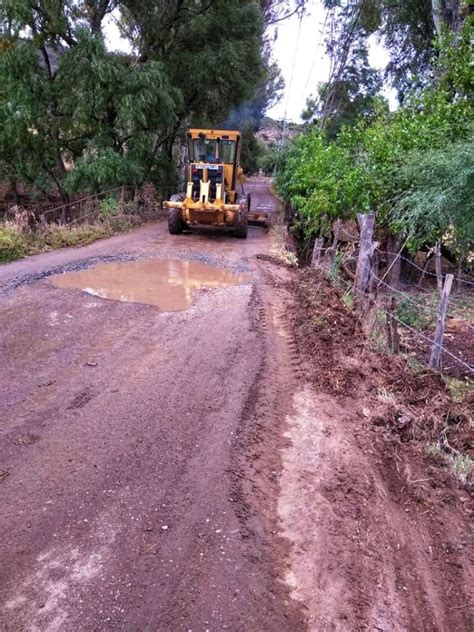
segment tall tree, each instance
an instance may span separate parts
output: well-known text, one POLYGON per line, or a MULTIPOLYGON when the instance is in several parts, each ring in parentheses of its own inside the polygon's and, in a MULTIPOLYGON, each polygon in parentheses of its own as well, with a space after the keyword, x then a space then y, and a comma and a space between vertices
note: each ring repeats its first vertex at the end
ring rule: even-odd
POLYGON ((273 69, 266 56, 265 17, 279 15, 290 2, 269 2, 260 4, 250 0, 132 0, 4 0, 0 7, 0 46, 3 53, 0 58, 0 168, 9 180, 21 179, 44 191, 53 186, 66 197, 68 190, 86 186, 96 188, 119 183, 138 183, 150 178, 160 184, 170 167, 174 140, 186 124, 213 124, 245 101, 250 101, 256 96, 263 103, 268 100, 273 69), (111 53, 105 46, 105 19, 111 15, 119 22, 123 35, 133 48, 130 55, 111 53))
POLYGON ((376 101, 382 86, 382 80, 379 73, 369 65, 367 49, 362 41, 359 47, 352 47, 347 61, 338 76, 331 81, 320 85, 316 98, 309 98, 305 110, 302 115, 303 120, 312 123, 320 123, 320 127, 324 127, 329 137, 334 138, 343 126, 353 124, 360 119, 369 120, 374 114, 375 108, 379 106, 380 99, 376 101))
POLYGON ((385 77, 398 91, 399 101, 403 101, 407 91, 426 86, 431 79, 437 55, 436 37, 450 32, 458 33, 467 14, 474 10, 470 0, 381 0, 323 0, 330 16, 327 46, 328 53, 336 58, 335 73, 336 81, 338 69, 344 67, 349 57, 349 52, 353 43, 375 34, 387 49, 390 59, 385 72, 385 77))

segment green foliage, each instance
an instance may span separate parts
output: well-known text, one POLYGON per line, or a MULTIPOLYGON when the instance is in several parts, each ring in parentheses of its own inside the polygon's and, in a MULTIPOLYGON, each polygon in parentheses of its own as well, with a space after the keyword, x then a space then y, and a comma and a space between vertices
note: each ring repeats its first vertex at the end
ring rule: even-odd
POLYGON ((333 220, 337 218, 353 218, 356 212, 370 208, 371 198, 371 182, 363 167, 355 164, 350 145, 343 136, 340 143, 330 142, 325 134, 313 129, 310 133, 298 136, 290 145, 283 157, 281 168, 277 180, 277 188, 286 201, 290 202, 296 211, 299 223, 307 234, 315 233, 324 234, 329 230, 333 220))
POLYGON ((324 4, 329 11, 332 24, 327 43, 328 54, 335 54, 335 60, 349 54, 353 46, 367 46, 368 37, 375 35, 383 43, 391 59, 385 70, 385 77, 397 90, 400 102, 404 102, 405 97, 415 89, 420 90, 431 82, 437 68, 437 57, 436 34, 457 37, 461 27, 463 12, 468 13, 468 6, 472 8, 472 0, 404 0, 400 2, 387 0, 324 0, 324 4))
POLYGON ((451 143, 444 148, 429 150, 423 153, 415 152, 409 155, 402 171, 402 176, 409 184, 409 188, 401 194, 394 207, 393 220, 410 233, 412 249, 426 242, 431 243, 443 241, 454 244, 463 252, 467 251, 474 241, 474 139, 469 141, 463 140, 451 143))
POLYGON ((256 173, 260 166, 260 160, 263 154, 264 150, 262 146, 256 137, 252 129, 250 124, 246 124, 242 129, 241 162, 242 167, 245 173, 249 174, 256 173))
POLYGON ((463 380, 451 377, 444 376, 443 378, 454 402, 459 403, 463 402, 465 399, 474 393, 474 382, 468 378, 464 378, 463 380))
POLYGON ((263 149, 262 153, 259 160, 259 168, 261 168, 264 174, 269 175, 274 175, 279 158, 279 154, 278 147, 274 146, 270 146, 263 149))
POLYGON ((374 116, 370 119, 364 116, 352 125, 343 126, 335 139, 315 128, 294 139, 285 149, 276 185, 280 194, 295 210, 297 227, 307 238, 312 234, 325 235, 336 218, 354 218, 357 212, 372 212, 376 214, 378 227, 394 233, 406 231, 410 238, 409 244, 414 248, 423 243, 430 245, 441 238, 454 251, 466 251, 473 238, 473 147, 474 96, 470 41, 473 31, 471 22, 467 22, 463 31, 457 38, 455 47, 450 36, 439 44, 440 53, 437 80, 421 93, 415 93, 406 98, 404 105, 394 113, 389 113, 383 101, 374 100, 374 116))
POLYGON ((102 217, 107 217, 119 214, 119 205, 116 199, 109 197, 101 200, 100 205, 100 213, 102 217))
POLYGON ((27 254, 28 247, 27 242, 17 227, 5 225, 0 228, 0 262, 4 262, 14 260, 22 257, 27 254))
POLYGON ((65 198, 77 189, 95 191, 122 184, 137 185, 149 180, 159 188, 168 187, 173 177, 173 145, 188 123, 215 125, 245 101, 251 104, 251 116, 261 116, 281 88, 281 80, 270 60, 269 49, 263 33, 265 16, 276 16, 279 10, 272 1, 260 5, 252 0, 216 0, 210 2, 155 0, 109 0, 77 3, 72 0, 33 3, 28 0, 5 0, 0 7, 0 172, 1 180, 26 183, 32 191, 46 192, 55 189, 65 198), (118 17, 122 34, 133 52, 129 54, 110 52, 104 43, 103 19, 112 11, 118 17))
POLYGON ((380 93, 382 82, 379 72, 369 66, 367 49, 364 44, 353 48, 347 61, 337 76, 331 82, 320 84, 316 98, 310 97, 307 101, 306 109, 302 115, 303 120, 310 122, 315 122, 323 116, 326 122, 325 127, 328 137, 335 138, 343 126, 354 124, 357 120, 373 118, 376 105, 375 97, 380 93))
POLYGON ((402 322, 404 324, 418 330, 426 330, 431 328, 434 323, 435 317, 434 319, 435 312, 427 311, 425 301, 420 298, 414 297, 403 299, 397 306, 397 316, 402 322))

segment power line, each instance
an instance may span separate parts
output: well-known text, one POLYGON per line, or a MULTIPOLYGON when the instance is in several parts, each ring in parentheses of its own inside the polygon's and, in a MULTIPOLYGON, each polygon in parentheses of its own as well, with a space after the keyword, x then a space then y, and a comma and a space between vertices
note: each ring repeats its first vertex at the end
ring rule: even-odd
POLYGON ((299 47, 300 38, 303 15, 302 12, 299 17, 298 28, 295 48, 293 57, 292 66, 289 84, 286 97, 285 106, 283 125, 281 143, 282 147, 284 143, 287 125, 287 117, 289 100, 291 92, 294 77, 294 73, 296 64, 296 60, 299 47))
POLYGON ((301 12, 299 19, 297 35, 293 58, 289 84, 287 90, 283 122, 282 133, 279 144, 277 156, 277 159, 275 163, 274 176, 277 173, 280 160, 281 153, 285 139, 286 132, 287 128, 287 116, 289 99, 293 82, 295 68, 297 55, 299 47, 300 38, 303 15, 301 12))
POLYGON ((305 82, 304 87, 301 93, 301 101, 304 97, 313 72, 317 57, 320 51, 321 42, 325 32, 327 23, 329 16, 329 10, 327 9, 325 14, 325 18, 321 29, 319 32, 319 37, 318 42, 316 46, 315 51, 313 58, 307 78, 305 82))

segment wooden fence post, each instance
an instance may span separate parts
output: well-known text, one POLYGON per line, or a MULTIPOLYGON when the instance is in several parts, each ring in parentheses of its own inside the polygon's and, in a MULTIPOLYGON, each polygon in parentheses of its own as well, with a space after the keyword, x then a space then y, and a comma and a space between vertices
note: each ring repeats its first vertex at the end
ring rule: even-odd
POLYGON ((434 341, 431 349, 431 353, 429 363, 429 367, 433 369, 437 369, 439 365, 442 350, 441 347, 443 341, 446 315, 450 294, 454 277, 452 274, 447 274, 445 280, 444 286, 441 293, 439 304, 439 308, 437 320, 436 331, 434 341))
POLYGON ((441 249, 440 244, 441 243, 437 242, 435 252, 435 267, 437 283, 438 291, 441 294, 443 288, 443 284, 441 264, 441 249))
POLYGON ((314 245, 312 254, 311 265, 312 268, 316 268, 319 267, 321 258, 322 250, 324 242, 324 240, 322 239, 316 239, 314 245))
POLYGON ((400 349, 400 341, 398 329, 398 325, 397 321, 394 316, 396 312, 396 301, 395 297, 391 297, 390 309, 387 313, 386 318, 386 323, 387 341, 390 352, 394 354, 398 354, 400 349))
POLYGON ((375 214, 358 214, 357 216, 360 228, 360 247, 355 276, 355 284, 357 295, 356 300, 356 304, 359 310, 363 309, 364 305, 363 294, 367 293, 371 276, 372 264, 374 253, 379 244, 372 241, 375 219, 375 214))
POLYGON ((387 247, 388 253, 388 265, 384 277, 387 277, 388 284, 395 288, 398 288, 400 284, 401 264, 401 254, 403 249, 404 243, 402 242, 403 236, 401 233, 396 235, 390 235, 388 241, 387 247))

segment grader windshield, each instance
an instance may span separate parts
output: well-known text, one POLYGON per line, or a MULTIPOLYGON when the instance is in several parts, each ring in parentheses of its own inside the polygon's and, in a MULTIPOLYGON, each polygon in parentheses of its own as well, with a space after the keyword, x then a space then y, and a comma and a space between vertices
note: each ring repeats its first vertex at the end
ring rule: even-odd
POLYGON ((189 156, 191 162, 223 163, 232 164, 236 161, 236 150, 237 142, 224 137, 216 138, 208 138, 204 136, 199 138, 190 140, 189 147, 189 156))

